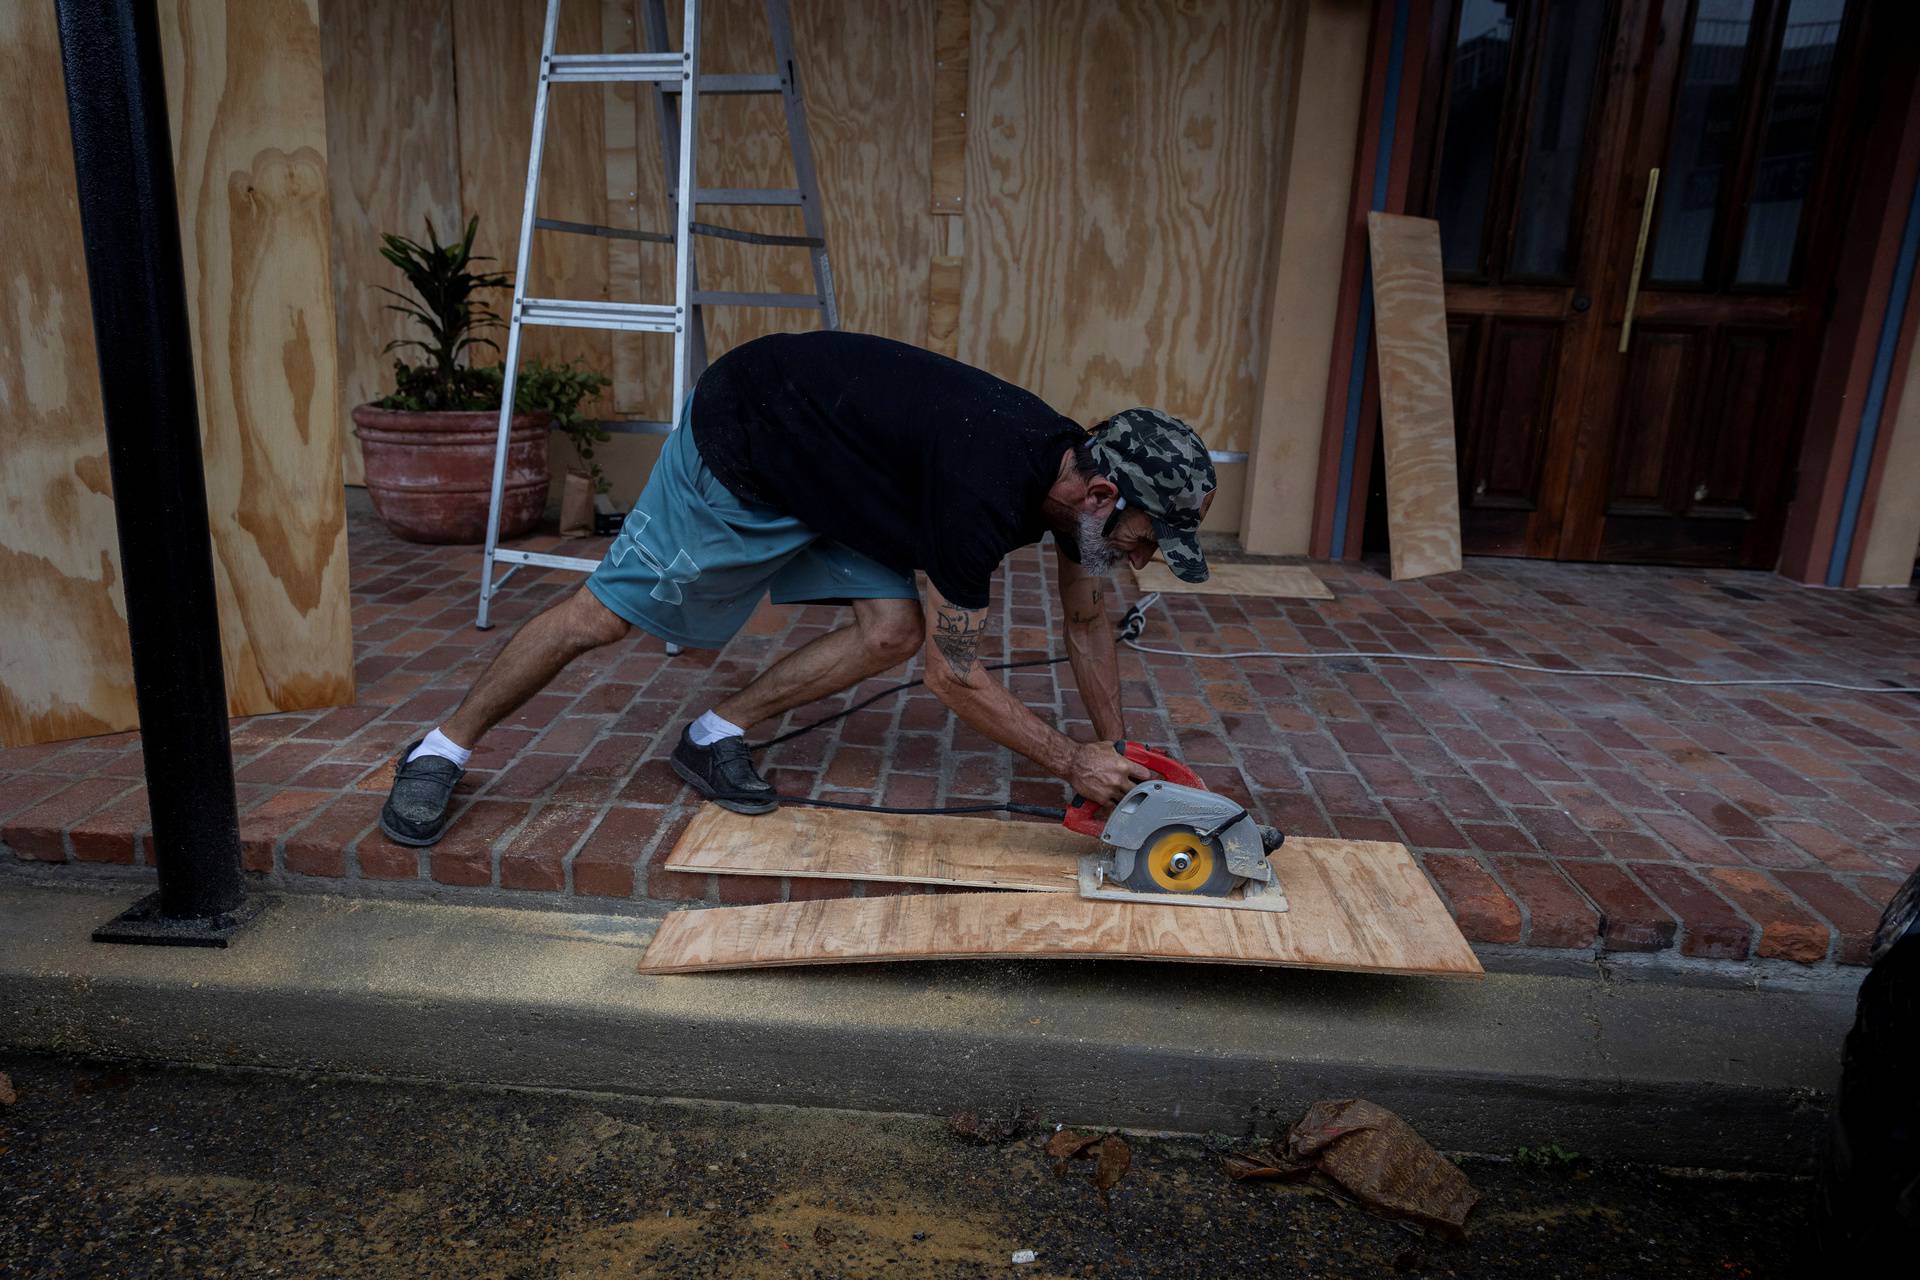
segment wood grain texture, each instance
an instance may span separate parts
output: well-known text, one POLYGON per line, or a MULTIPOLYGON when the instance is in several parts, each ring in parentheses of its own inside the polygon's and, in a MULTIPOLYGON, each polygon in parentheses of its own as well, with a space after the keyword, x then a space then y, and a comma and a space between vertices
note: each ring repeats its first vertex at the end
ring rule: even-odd
POLYGON ((229 705, 236 715, 349 703, 354 696, 332 268, 326 120, 317 0, 174 0, 161 8, 185 266, 194 329, 197 383, 229 705))
MULTIPOLYGON (((330 269, 325 125, 317 18, 312 0, 174 0, 159 9, 168 86, 229 706, 235 715, 329 705, 353 698, 330 269)), ((45 6, 6 6, 0 17, 0 96, 7 108, 0 130, 10 174, 0 205, 15 234, 0 328, 0 401, 10 422, 0 441, 0 571, 9 606, 0 625, 0 741, 14 745, 134 727, 136 719, 93 338, 55 27, 45 6)))
POLYGON ((0 5, 0 155, 4 155, 8 180, 0 184, 0 224, 13 229, 4 270, 5 296, 0 306, 0 407, 7 424, 0 436, 0 641, 0 745, 12 746, 121 729, 137 723, 87 282, 54 7, 46 4, 0 5))
POLYGON ((961 885, 988 888, 1073 891, 1078 858, 1092 849, 1088 841, 1058 825, 967 817, 928 817, 822 810, 789 805, 766 815, 743 816, 709 804, 698 813, 679 838, 666 863, 668 870, 961 885))
POLYGON ((792 965, 909 960, 1026 957, 1141 959, 1293 967, 1469 978, 1482 976, 1479 961, 1402 845, 1348 841, 1317 841, 1312 854, 1290 840, 1274 855, 1292 908, 1286 912, 1212 910, 1088 900, 1071 893, 962 893, 838 899, 684 911, 667 916, 641 961, 640 973, 659 974, 792 965))
POLYGON ((1180 594, 1211 594, 1310 599, 1334 599, 1333 593, 1308 567, 1297 565, 1211 564, 1209 580, 1198 584, 1188 583, 1176 578, 1163 561, 1154 559, 1144 569, 1134 571, 1135 583, 1141 591, 1180 594))
MULTIPOLYGON (((457 141, 462 199, 467 214, 480 216, 477 250, 496 258, 498 270, 513 271, 524 196, 546 0, 451 0, 457 103, 457 141)), ((604 222, 607 180, 603 87, 592 83, 556 86, 551 95, 538 210, 540 216, 592 224, 604 222)), ((585 300, 609 297, 608 242, 602 238, 536 231, 527 284, 533 296, 585 300)), ((537 327, 523 338, 523 358, 583 359, 602 372, 612 371, 610 335, 600 331, 537 327)), ((558 52, 600 52, 603 39, 603 15, 594 0, 571 0, 561 6, 558 52)), ((495 307, 504 315, 511 300, 503 293, 495 307)), ((505 329, 495 336, 504 348, 505 329)))
POLYGON ((972 0, 936 0, 934 24, 933 110, 931 123, 930 210, 937 214, 955 215, 964 212, 972 0))
POLYGON ((937 255, 930 260, 927 330, 925 346, 930 350, 949 357, 957 357, 959 341, 959 321, 964 268, 964 258, 951 255, 937 255))
POLYGON ((349 485, 364 480, 359 445, 346 415, 352 408, 392 391, 392 357, 382 350, 391 339, 411 334, 411 323, 389 310, 379 286, 402 287, 397 271, 379 255, 381 233, 393 232, 419 239, 429 216, 443 236, 462 224, 451 6, 446 0, 320 0, 327 119, 329 183, 332 209, 332 258, 337 327, 344 476, 349 485))
POLYGON ((1287 840, 1272 858, 1292 908, 1287 913, 1243 912, 1085 901, 1076 894, 1073 872, 1091 842, 1056 825, 961 817, 927 817, 789 808, 750 818, 707 805, 684 832, 665 865, 675 871, 871 880, 1041 892, 836 901, 856 904, 849 910, 812 912, 821 902, 690 912, 670 917, 643 960, 642 972, 675 972, 763 965, 1012 954, 1201 960, 1477 976, 1480 967, 1448 913, 1403 845, 1301 837, 1287 840), (898 913, 886 905, 899 902, 953 903, 957 906, 898 913))
POLYGON ((977 0, 973 11, 968 176, 967 281, 961 327, 960 357, 1037 392, 1062 412, 1089 422, 1135 404, 1154 405, 1190 421, 1214 449, 1246 449, 1257 404, 1257 369, 1264 352, 1269 247, 1284 188, 1279 140, 1289 97, 1294 4, 1257 0, 1058 0, 977 0))
POLYGON ((1395 580, 1455 571, 1461 567, 1460 519, 1451 373, 1438 228, 1432 220, 1371 211, 1368 216, 1385 463, 1392 576, 1395 580))

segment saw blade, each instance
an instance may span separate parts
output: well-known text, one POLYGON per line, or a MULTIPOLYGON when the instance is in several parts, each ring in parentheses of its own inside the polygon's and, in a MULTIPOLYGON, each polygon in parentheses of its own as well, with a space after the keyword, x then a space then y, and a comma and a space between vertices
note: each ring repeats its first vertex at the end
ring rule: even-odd
POLYGON ((1184 895, 1225 896, 1241 883, 1241 878, 1228 869, 1225 851, 1217 841, 1183 825, 1171 825, 1155 831, 1136 854, 1131 874, 1122 882, 1130 889, 1140 892, 1184 895))

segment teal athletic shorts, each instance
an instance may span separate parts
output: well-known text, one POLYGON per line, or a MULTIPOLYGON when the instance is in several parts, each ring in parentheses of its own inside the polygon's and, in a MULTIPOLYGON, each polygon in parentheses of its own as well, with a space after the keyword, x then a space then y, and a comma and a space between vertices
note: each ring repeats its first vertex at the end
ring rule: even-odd
POLYGON ((690 396, 640 497, 585 587, 619 617, 670 643, 699 648, 720 648, 740 630, 765 594, 778 604, 840 602, 862 599, 919 599, 914 580, 818 533, 774 509, 740 500, 707 468, 692 438, 690 396))

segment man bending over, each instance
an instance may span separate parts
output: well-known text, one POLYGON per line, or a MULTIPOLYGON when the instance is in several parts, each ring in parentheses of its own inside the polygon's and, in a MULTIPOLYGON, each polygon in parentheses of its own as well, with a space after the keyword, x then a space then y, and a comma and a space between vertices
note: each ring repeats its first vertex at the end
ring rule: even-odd
POLYGON ((850 603, 853 621, 789 654, 685 727, 670 764, 701 795, 740 813, 770 812, 778 798, 751 762, 743 733, 754 724, 850 687, 924 652, 926 685, 968 726, 1056 774, 1082 795, 1110 806, 1149 774, 1111 748, 1124 734, 1113 636, 1104 607, 1102 579, 1120 558, 1142 567, 1159 548, 1178 577, 1201 582, 1208 574, 1195 535, 1217 484, 1207 451, 1188 425, 1151 409, 1129 409, 1086 431, 1032 394, 966 365, 906 344, 849 332, 821 331, 761 338, 730 351, 701 377, 635 508, 582 589, 525 623, 504 647, 446 722, 403 751, 379 825, 392 841, 429 846, 444 834, 452 793, 474 745, 582 653, 625 637, 633 626, 675 644, 719 649, 743 626, 765 593, 777 603, 850 603), (1056 536, 1068 655, 1099 740, 1079 743, 1034 715, 977 661, 993 573, 1003 557, 1051 532, 1056 536), (932 588, 921 602, 914 571, 924 571, 932 588))

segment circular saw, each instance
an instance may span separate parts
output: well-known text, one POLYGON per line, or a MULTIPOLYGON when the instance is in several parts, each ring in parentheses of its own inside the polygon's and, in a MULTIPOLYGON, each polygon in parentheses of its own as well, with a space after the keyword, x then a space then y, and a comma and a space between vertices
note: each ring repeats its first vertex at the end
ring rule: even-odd
POLYGON ((1080 860, 1079 886, 1082 897, 1243 909, 1286 910, 1286 899, 1268 856, 1284 839, 1278 830, 1261 824, 1236 801, 1206 789, 1200 779, 1176 760, 1134 742, 1115 743, 1119 753, 1154 772, 1157 778, 1136 785, 1108 814, 1078 796, 1063 821, 1068 828, 1100 839, 1101 851, 1080 860))

